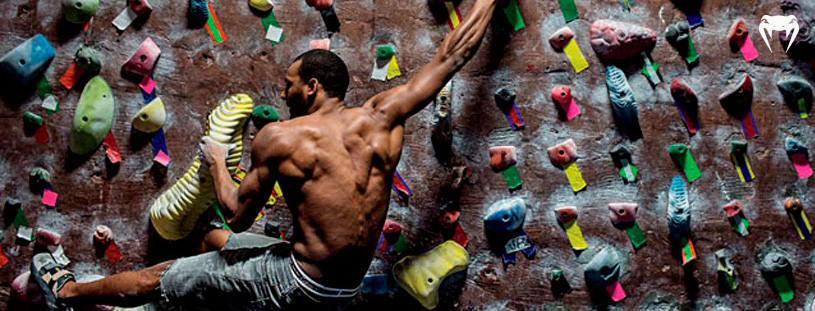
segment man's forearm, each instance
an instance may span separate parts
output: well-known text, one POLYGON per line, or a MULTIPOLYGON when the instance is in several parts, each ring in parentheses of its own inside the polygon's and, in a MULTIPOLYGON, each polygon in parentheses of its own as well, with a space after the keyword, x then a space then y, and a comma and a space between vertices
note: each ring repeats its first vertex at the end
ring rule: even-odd
POLYGON ((402 124, 406 118, 416 114, 430 103, 432 99, 441 89, 466 63, 477 51, 491 19, 496 6, 496 0, 477 0, 462 24, 447 35, 430 63, 424 67, 404 86, 389 92, 373 101, 373 108, 385 111, 385 115, 391 117, 387 120, 392 124, 402 124))
POLYGON ((222 212, 227 219, 234 217, 238 208, 238 188, 232 183, 230 175, 226 166, 225 160, 218 160, 210 166, 210 171, 213 179, 213 183, 215 187, 217 200, 222 212))
POLYGON ((448 34, 438 52, 437 56, 440 63, 453 66, 454 72, 459 70, 476 52, 483 38, 496 6, 497 0, 477 0, 470 12, 464 19, 464 23, 448 34))

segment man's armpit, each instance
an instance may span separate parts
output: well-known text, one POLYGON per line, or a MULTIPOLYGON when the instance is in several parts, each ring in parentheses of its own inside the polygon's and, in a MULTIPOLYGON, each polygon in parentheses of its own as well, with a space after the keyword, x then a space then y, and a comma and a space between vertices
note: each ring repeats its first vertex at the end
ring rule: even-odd
POLYGON ((376 119, 384 118, 384 121, 391 125, 397 121, 403 113, 404 108, 403 105, 405 98, 406 85, 401 85, 383 92, 376 95, 367 101, 363 106, 363 108, 369 108, 372 116, 376 119))

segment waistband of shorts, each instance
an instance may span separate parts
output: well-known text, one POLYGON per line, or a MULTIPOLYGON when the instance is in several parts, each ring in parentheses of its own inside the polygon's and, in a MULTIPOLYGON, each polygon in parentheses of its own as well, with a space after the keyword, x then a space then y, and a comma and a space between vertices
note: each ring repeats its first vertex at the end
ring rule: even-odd
POLYGON ((360 285, 352 289, 343 289, 328 287, 318 283, 308 276, 299 265, 292 254, 290 268, 295 280, 299 287, 311 295, 322 298, 351 298, 357 295, 360 290, 360 285))

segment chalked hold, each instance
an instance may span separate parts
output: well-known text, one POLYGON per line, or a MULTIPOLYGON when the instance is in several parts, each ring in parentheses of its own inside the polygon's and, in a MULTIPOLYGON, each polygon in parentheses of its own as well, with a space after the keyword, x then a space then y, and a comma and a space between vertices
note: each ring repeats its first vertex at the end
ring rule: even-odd
POLYGON ((795 16, 800 30, 796 36, 790 34, 786 29, 778 32, 778 37, 783 47, 787 48, 787 54, 795 58, 810 59, 815 51, 815 33, 811 30, 815 23, 814 17, 815 15, 815 2, 808 0, 787 0, 775 2, 779 4, 784 16, 795 16))
POLYGON ((41 127, 43 123, 43 118, 38 115, 28 111, 24 113, 23 118, 24 132, 26 136, 31 136, 35 134, 37 130, 41 127))
POLYGON ((132 118, 132 127, 144 133, 153 133, 162 128, 166 121, 166 112, 162 99, 157 97, 147 105, 143 106, 137 114, 132 118))
POLYGON ((690 134, 695 134, 700 129, 700 125, 698 121, 698 98, 694 90, 684 81, 680 77, 675 77, 670 86, 671 95, 679 111, 681 118, 685 124, 690 134))
POLYGON ((114 99, 110 88, 106 81, 100 76, 96 76, 88 81, 82 93, 74 115, 73 126, 70 133, 70 138, 69 147, 70 151, 78 155, 85 155, 95 151, 107 135, 112 125, 114 110, 114 99))
POLYGON ((648 28, 633 24, 609 20, 598 20, 592 24, 590 29, 591 35, 591 43, 592 47, 600 58, 605 61, 612 61, 625 60, 633 58, 639 59, 642 52, 648 52, 654 48, 656 44, 656 32, 648 28))
POLYGON ((66 21, 75 24, 85 24, 94 16, 98 9, 99 4, 99 0, 63 0, 62 5, 62 10, 66 21))
POLYGON ((489 231, 497 233, 509 233, 521 229, 525 221, 527 209, 524 200, 520 198, 512 198, 495 202, 489 207, 483 219, 485 228, 489 231))
MULTIPOLYGON (((4 228, 10 226, 18 217, 18 212, 21 211, 22 206, 20 200, 13 198, 7 198, 4 205, 3 210, 3 220, 4 228)), ((23 221, 26 218, 23 216, 23 221)))
POLYGON ((457 272, 467 269, 469 258, 467 251, 456 242, 448 240, 431 250, 416 256, 407 256, 393 265, 393 275, 397 284, 420 303, 424 307, 429 310, 436 308, 439 301, 439 290, 444 280, 449 276, 457 272))
POLYGON ((16 47, 4 55, 0 60, 0 73, 5 81, 9 85, 9 89, 22 88, 27 88, 33 83, 39 81, 41 76, 48 67, 55 56, 55 50, 42 34, 37 34, 16 47))
POLYGON ((789 79, 788 80, 780 81, 776 85, 783 96, 786 103, 792 111, 798 114, 802 118, 807 118, 809 115, 812 107, 813 95, 813 90, 811 85, 805 80, 797 78, 789 79))
POLYGON ((794 292, 795 288, 792 264, 784 254, 772 251, 765 254, 760 263, 759 268, 762 275, 772 288, 780 297, 783 303, 788 302, 794 298, 794 292))
POLYGON ((668 26, 665 31, 665 38, 685 59, 688 64, 696 62, 699 56, 691 37, 689 23, 682 21, 668 26))
POLYGON ((277 112, 272 105, 257 105, 253 110, 251 119, 256 128, 260 129, 268 123, 275 122, 279 120, 279 116, 277 112))
POLYGON ((75 55, 75 62, 79 68, 80 68, 89 76, 93 76, 98 75, 100 71, 102 66, 102 60, 100 54, 94 49, 90 47, 86 46, 82 46, 75 55))
POLYGON ((274 5, 272 0, 250 0, 249 3, 250 7, 261 12, 267 12, 273 9, 274 5))
POLYGON ((145 0, 128 0, 128 5, 131 10, 138 16, 145 16, 151 14, 153 10, 152 6, 145 0))
POLYGON ((643 135, 638 118, 638 107, 632 90, 627 80, 625 73, 619 68, 615 66, 606 66, 606 83, 613 113, 614 113, 616 123, 620 126, 620 130, 632 140, 642 139, 643 135))
POLYGON ((728 90, 719 96, 719 100, 723 108, 727 113, 736 118, 741 119, 746 117, 750 111, 753 98, 753 83, 751 78, 748 74, 743 76, 740 82, 733 86, 728 88, 728 90))
POLYGON ((121 67, 121 73, 123 77, 137 83, 141 82, 145 76, 151 76, 156 63, 161 53, 161 51, 155 43, 150 37, 147 37, 140 45, 138 49, 125 64, 121 67))
POLYGON ((188 28, 202 28, 206 23, 209 17, 209 13, 207 9, 207 0, 190 0, 188 10, 188 28))
POLYGON ((606 247, 594 256, 585 267, 584 272, 586 283, 592 293, 606 291, 613 302, 618 302, 627 297, 621 286, 620 281, 621 268, 619 256, 616 251, 611 249, 611 247, 606 247))
POLYGON ((36 167, 30 171, 29 176, 29 186, 32 192, 38 194, 42 193, 45 188, 50 184, 51 178, 50 173, 46 170, 40 167, 36 167))

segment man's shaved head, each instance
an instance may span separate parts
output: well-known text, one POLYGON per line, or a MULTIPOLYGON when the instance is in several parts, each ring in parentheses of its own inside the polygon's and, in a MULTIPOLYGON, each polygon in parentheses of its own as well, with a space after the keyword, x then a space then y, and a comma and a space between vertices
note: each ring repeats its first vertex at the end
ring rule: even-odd
POLYGON ((349 79, 348 70, 345 64, 339 56, 327 50, 319 49, 315 49, 306 52, 296 57, 293 63, 300 61, 299 75, 302 81, 308 81, 313 78, 317 80, 323 87, 327 96, 337 98, 343 101, 349 84, 349 79))

